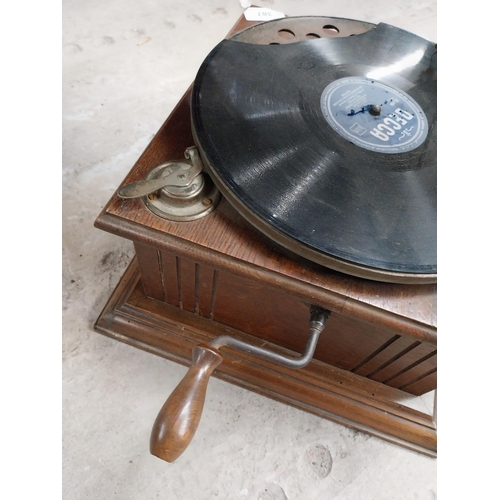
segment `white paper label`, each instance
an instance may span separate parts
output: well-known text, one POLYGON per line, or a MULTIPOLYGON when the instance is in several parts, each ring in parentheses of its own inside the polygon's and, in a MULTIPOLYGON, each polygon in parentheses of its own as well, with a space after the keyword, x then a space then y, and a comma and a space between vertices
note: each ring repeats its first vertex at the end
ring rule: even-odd
POLYGON ((245 10, 244 14, 246 21, 269 21, 284 18, 285 16, 283 13, 269 9, 265 8, 250 7, 245 10))

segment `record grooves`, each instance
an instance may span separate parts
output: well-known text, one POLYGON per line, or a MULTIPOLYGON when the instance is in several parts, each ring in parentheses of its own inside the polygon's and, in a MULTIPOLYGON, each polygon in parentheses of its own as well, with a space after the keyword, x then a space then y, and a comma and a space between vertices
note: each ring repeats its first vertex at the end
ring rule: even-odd
POLYGON ((282 45, 249 43, 235 39, 224 40, 211 52, 202 65, 195 80, 192 96, 192 126, 194 138, 205 166, 223 194, 251 224, 282 247, 329 268, 370 279, 400 283, 427 283, 436 281, 436 50, 434 44, 413 34, 386 24, 380 25, 356 36, 307 40, 282 45))

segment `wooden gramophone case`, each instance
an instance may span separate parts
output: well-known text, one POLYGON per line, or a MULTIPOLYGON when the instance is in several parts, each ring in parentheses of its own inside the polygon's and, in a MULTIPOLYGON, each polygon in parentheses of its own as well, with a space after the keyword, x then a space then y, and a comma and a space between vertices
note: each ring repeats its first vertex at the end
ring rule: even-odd
MULTIPOLYGON (((173 222, 154 215, 140 199, 124 200, 115 193, 96 220, 95 227, 133 241, 136 254, 94 326, 98 332, 152 353, 183 364, 190 364, 192 347, 221 335, 228 335, 284 353, 302 353, 308 335, 309 305, 318 305, 332 312, 321 336, 312 363, 300 370, 287 369, 232 349, 224 349, 224 361, 213 374, 219 378, 323 417, 372 434, 432 456, 436 455, 437 445, 435 416, 416 409, 411 403, 416 397, 435 390, 437 382, 436 284, 410 285, 381 283, 348 276, 281 252, 255 230, 223 199, 210 215, 191 222, 173 222)), ((194 145, 191 130, 188 90, 124 180, 123 185, 142 179, 155 167, 165 161, 183 158, 185 149, 194 145)), ((233 27, 236 32, 252 24, 242 19, 233 27)))

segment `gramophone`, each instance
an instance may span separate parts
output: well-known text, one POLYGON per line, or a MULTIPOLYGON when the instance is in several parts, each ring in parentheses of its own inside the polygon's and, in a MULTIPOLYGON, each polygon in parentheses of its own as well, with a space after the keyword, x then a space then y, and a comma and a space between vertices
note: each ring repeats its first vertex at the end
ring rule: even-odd
POLYGON ((134 242, 135 256, 95 324, 96 331, 149 352, 190 366, 186 376, 160 410, 151 434, 150 452, 166 461, 174 461, 192 440, 203 410, 205 392, 210 375, 431 456, 436 456, 436 418, 415 406, 414 400, 437 389, 436 262, 436 45, 395 26, 313 15, 258 23, 241 18, 228 36, 208 54, 194 81, 97 218, 95 226, 134 242))

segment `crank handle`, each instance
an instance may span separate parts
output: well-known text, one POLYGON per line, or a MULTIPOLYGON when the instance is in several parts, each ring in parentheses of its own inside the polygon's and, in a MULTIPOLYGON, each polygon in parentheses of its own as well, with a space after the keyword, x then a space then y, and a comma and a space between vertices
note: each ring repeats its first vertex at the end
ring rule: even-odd
POLYGON ((161 409, 154 423, 150 439, 150 453, 168 462, 174 462, 185 450, 193 438, 201 419, 207 388, 210 376, 215 369, 223 360, 218 348, 225 346, 231 347, 271 361, 283 366, 297 369, 306 366, 312 358, 320 335, 330 314, 327 310, 311 305, 309 326, 310 332, 304 353, 298 358, 290 358, 266 349, 226 336, 217 337, 206 346, 195 346, 192 352, 192 363, 184 378, 174 390, 161 409))

